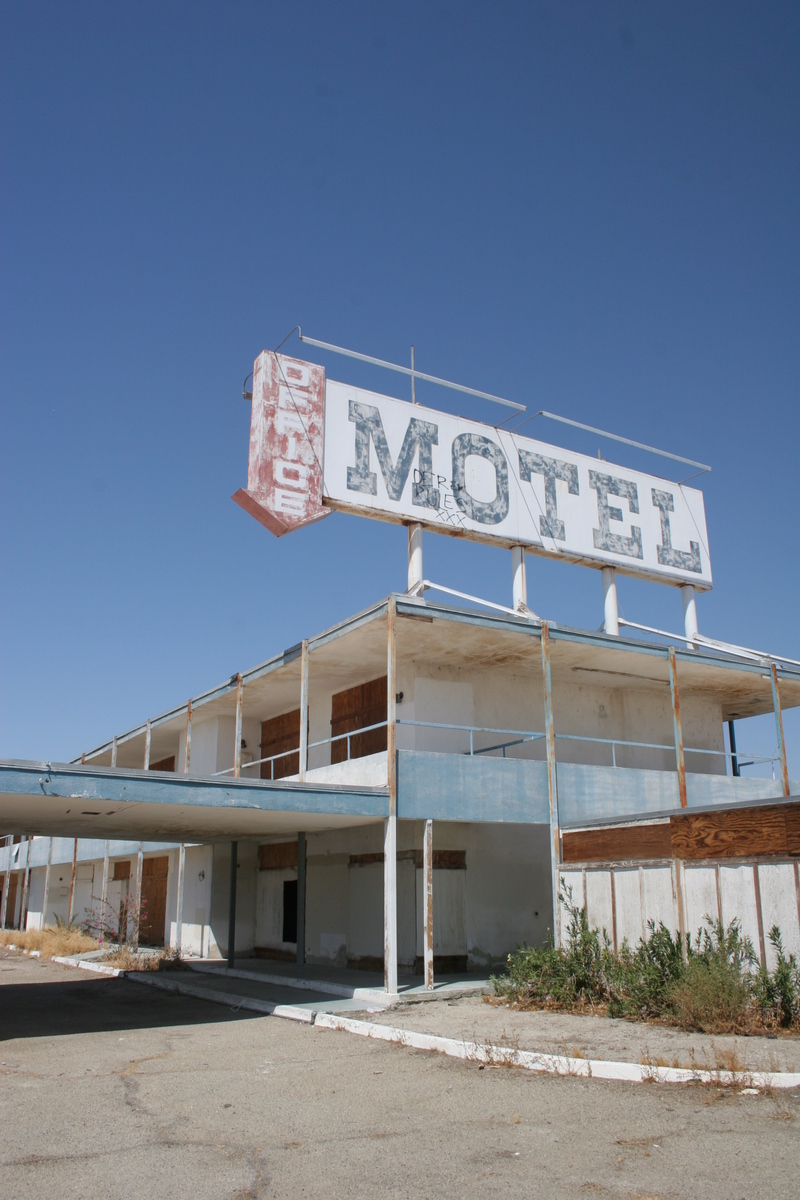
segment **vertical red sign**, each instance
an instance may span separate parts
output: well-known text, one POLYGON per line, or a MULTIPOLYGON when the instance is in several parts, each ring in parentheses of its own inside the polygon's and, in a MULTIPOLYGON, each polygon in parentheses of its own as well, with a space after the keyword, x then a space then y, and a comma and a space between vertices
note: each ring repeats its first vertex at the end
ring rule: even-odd
POLYGON ((331 511, 322 505, 322 475, 325 375, 323 367, 264 350, 254 364, 248 479, 247 489, 239 489, 232 498, 275 535, 279 536, 320 519, 331 511))

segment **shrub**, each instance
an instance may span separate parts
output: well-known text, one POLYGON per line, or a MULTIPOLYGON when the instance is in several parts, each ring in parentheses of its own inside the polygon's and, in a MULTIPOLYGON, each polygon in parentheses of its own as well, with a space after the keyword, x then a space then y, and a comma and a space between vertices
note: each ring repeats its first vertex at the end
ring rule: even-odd
POLYGON ((625 942, 615 955, 606 932, 589 928, 586 911, 573 903, 571 889, 563 886, 561 898, 569 916, 564 946, 556 951, 551 942, 543 948, 524 946, 509 956, 505 975, 491 980, 496 993, 522 1008, 545 1007, 567 1010, 607 1009, 609 1015, 635 1019, 659 1019, 691 1031, 730 1032, 759 1024, 768 1026, 800 1024, 800 970, 794 955, 785 956, 777 926, 770 931, 770 939, 778 959, 773 972, 759 966, 750 940, 742 935, 740 922, 733 920, 727 927, 706 917, 706 928, 698 932, 696 944, 670 932, 663 923, 648 922, 648 934, 633 950, 625 942))

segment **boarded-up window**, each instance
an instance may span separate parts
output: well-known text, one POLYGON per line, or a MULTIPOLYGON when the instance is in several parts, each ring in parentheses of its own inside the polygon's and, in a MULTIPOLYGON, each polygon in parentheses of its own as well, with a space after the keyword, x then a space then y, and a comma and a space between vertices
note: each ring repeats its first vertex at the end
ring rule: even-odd
POLYGON ((175 772, 175 756, 171 755, 155 762, 151 762, 149 768, 152 771, 175 772))
POLYGON ((298 860, 297 855, 298 846, 296 840, 291 842, 272 843, 260 845, 258 849, 259 870, 266 870, 275 869, 280 870, 296 868, 298 860))
POLYGON ((142 915, 140 925, 139 939, 142 944, 159 946, 164 944, 168 872, 169 860, 167 856, 154 857, 143 860, 142 893, 142 915))
POLYGON ((129 879, 131 874, 131 864, 130 859, 126 861, 118 861, 113 864, 114 866, 113 881, 120 881, 129 879))
POLYGON ((261 762, 261 779, 278 779, 297 774, 299 770, 299 756, 300 732, 300 708, 263 722, 261 728, 261 743, 260 758, 273 758, 272 762, 261 762), (296 753, 286 753, 292 751, 296 753))
MULTIPOLYGON (((331 733, 335 737, 387 721, 387 676, 385 676, 332 695, 331 733)), ((331 752, 331 762, 335 763, 387 750, 387 731, 384 723, 380 728, 350 738, 348 755, 348 738, 342 737, 332 743, 331 752)))

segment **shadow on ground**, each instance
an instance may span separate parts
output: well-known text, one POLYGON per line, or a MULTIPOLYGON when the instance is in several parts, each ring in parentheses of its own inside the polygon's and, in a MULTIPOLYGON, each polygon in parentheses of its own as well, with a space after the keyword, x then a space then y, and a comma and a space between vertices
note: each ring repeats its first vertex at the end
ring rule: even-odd
POLYGON ((97 978, 38 981, 34 978, 12 984, 4 971, 0 989, 0 1042, 15 1039, 66 1035, 248 1020, 263 1014, 240 1011, 206 1001, 162 992, 118 978, 97 978))

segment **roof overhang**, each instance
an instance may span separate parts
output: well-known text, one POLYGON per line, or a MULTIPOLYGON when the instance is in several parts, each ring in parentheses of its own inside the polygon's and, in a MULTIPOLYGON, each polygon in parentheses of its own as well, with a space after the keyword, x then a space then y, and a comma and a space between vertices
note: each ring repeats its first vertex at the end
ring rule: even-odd
POLYGON ((295 782, 205 778, 158 772, 0 759, 0 829, 16 834, 152 841, 203 842, 326 830, 379 822, 389 815, 389 801, 387 788, 314 785, 295 782))

